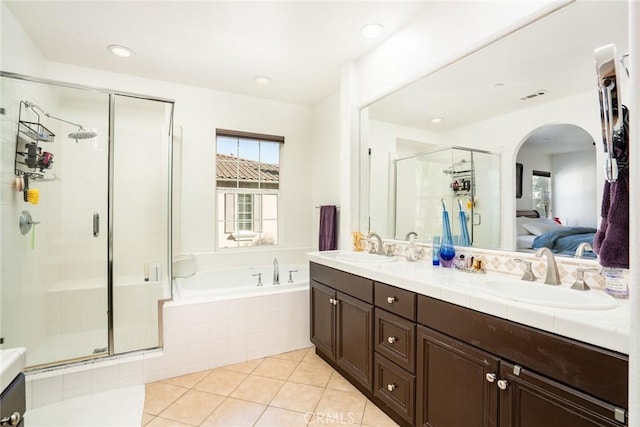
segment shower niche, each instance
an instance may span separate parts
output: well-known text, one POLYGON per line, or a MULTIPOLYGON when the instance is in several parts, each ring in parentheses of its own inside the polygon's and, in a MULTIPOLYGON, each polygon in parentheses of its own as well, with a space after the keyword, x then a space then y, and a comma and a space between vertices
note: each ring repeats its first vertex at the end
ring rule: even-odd
POLYGON ((395 161, 395 239, 403 239, 411 232, 417 233, 421 241, 431 241, 433 237, 441 235, 443 203, 449 213, 454 244, 459 244, 463 229, 462 221, 466 222, 472 246, 487 248, 500 246, 500 158, 498 154, 462 147, 449 147, 422 153, 395 161))

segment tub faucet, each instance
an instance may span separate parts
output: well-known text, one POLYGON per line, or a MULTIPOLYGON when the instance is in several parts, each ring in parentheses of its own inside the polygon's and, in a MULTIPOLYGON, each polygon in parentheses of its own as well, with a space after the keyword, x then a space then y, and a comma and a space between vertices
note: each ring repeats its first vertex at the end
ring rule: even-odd
POLYGON ((546 277, 544 283, 551 285, 560 285, 561 283, 557 265, 555 259, 553 252, 547 247, 542 247, 536 251, 535 256, 538 257, 546 256, 547 264, 547 270, 546 277))
POLYGON ((584 251, 593 251, 592 245, 587 242, 582 242, 584 243, 580 243, 576 250, 574 257, 577 258, 582 258, 584 253, 584 251))
POLYGON ((371 231, 368 235, 368 239, 370 239, 375 238, 377 242, 377 252, 375 247, 373 246, 372 246, 370 251, 368 252, 373 254, 384 255, 384 252, 383 245, 381 237, 377 234, 371 231))
POLYGON ((279 268, 277 258, 274 258, 273 263, 274 270, 273 279, 273 285, 278 285, 280 284, 279 279, 279 268))

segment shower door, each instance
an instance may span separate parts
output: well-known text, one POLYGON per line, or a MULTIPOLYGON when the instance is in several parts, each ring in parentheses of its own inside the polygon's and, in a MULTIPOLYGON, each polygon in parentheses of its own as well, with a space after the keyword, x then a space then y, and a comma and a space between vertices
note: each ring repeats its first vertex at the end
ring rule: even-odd
POLYGON ((0 179, 0 223, 2 236, 0 250, 0 348, 27 347, 27 367, 59 365, 71 361, 92 358, 157 347, 161 344, 159 326, 159 301, 171 297, 170 276, 171 149, 173 102, 70 86, 2 73, 0 93, 0 179), (52 153, 50 167, 23 163, 31 137, 35 139, 41 154, 52 153), (23 193, 17 190, 15 181, 29 175, 29 188, 39 190, 38 204, 25 202, 23 193), (19 121, 32 123, 54 135, 46 143, 35 133, 30 134, 19 126, 19 121), (28 227, 19 227, 25 223, 23 212, 28 212, 32 219, 28 227))
POLYGON ((36 366, 107 353, 107 240, 106 225, 108 201, 109 94, 6 78, 2 77, 1 105, 3 109, 1 135, 1 150, 2 203, 0 209, 2 220, 2 247, 0 271, 1 312, 0 333, 2 348, 27 347, 27 366, 36 366), (32 168, 25 164, 26 146, 35 142, 42 153, 52 153, 52 161, 48 168, 32 168), (38 204, 27 203, 15 185, 16 174, 23 179, 27 176, 30 191, 39 190, 38 204), (25 122, 39 124, 53 135, 44 142, 26 132, 25 122), (76 140, 67 136, 80 130, 69 122, 81 125, 85 131, 95 132, 96 137, 76 140), (26 229, 20 230, 20 219, 28 211, 33 223, 26 229), (29 109, 25 101, 36 106, 29 109))

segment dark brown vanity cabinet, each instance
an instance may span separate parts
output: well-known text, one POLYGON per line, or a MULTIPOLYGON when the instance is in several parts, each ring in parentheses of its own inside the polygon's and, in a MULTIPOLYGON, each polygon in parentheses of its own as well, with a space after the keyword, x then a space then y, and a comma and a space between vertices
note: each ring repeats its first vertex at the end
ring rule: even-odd
POLYGON ((417 337, 417 425, 437 427, 455 426, 476 427, 489 427, 497 425, 498 411, 498 390, 494 383, 498 379, 499 359, 494 356, 423 326, 418 326, 417 337))
POLYGON ((424 296, 418 296, 418 322, 425 326, 418 326, 417 385, 417 425, 430 427, 463 426, 535 427, 542 426, 585 427, 626 425, 627 382, 628 357, 620 354, 424 296))
POLYGON ((628 395, 628 356, 436 299, 317 264, 311 262, 311 341, 316 345, 317 353, 343 373, 377 405, 401 425, 432 427, 619 427, 627 424, 626 410, 628 395))
POLYGON ((342 369, 346 374, 367 390, 372 391, 373 380, 373 281, 320 265, 311 262, 310 269, 311 342, 315 344, 319 353, 342 369))

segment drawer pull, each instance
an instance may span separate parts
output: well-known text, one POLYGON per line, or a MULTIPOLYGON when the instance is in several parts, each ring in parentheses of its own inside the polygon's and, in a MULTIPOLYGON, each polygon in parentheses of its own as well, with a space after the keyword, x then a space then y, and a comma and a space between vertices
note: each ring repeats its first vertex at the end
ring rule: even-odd
POLYGON ((6 425, 13 426, 17 426, 20 422, 22 419, 20 412, 15 411, 17 412, 15 412, 9 416, 0 419, 0 425, 4 426, 6 425))
POLYGON ((337 299, 331 298, 330 298, 329 302, 331 303, 329 304, 337 305, 338 301, 337 299))
POLYGON ((396 388, 396 385, 394 384, 389 384, 388 383, 387 388, 389 392, 393 392, 396 388))
POLYGON ((396 342, 397 340, 397 338, 392 336, 389 336, 387 340, 388 342, 388 343, 392 344, 396 342))
POLYGON ((388 303, 391 304, 392 304, 397 301, 396 297, 388 297, 387 300, 388 303))
POLYGON ((485 377, 488 382, 491 383, 495 382, 496 378, 496 374, 492 373, 487 373, 485 377))
POLYGON ((497 383, 498 388, 502 390, 506 390, 508 385, 508 382, 505 380, 498 380, 497 383))

